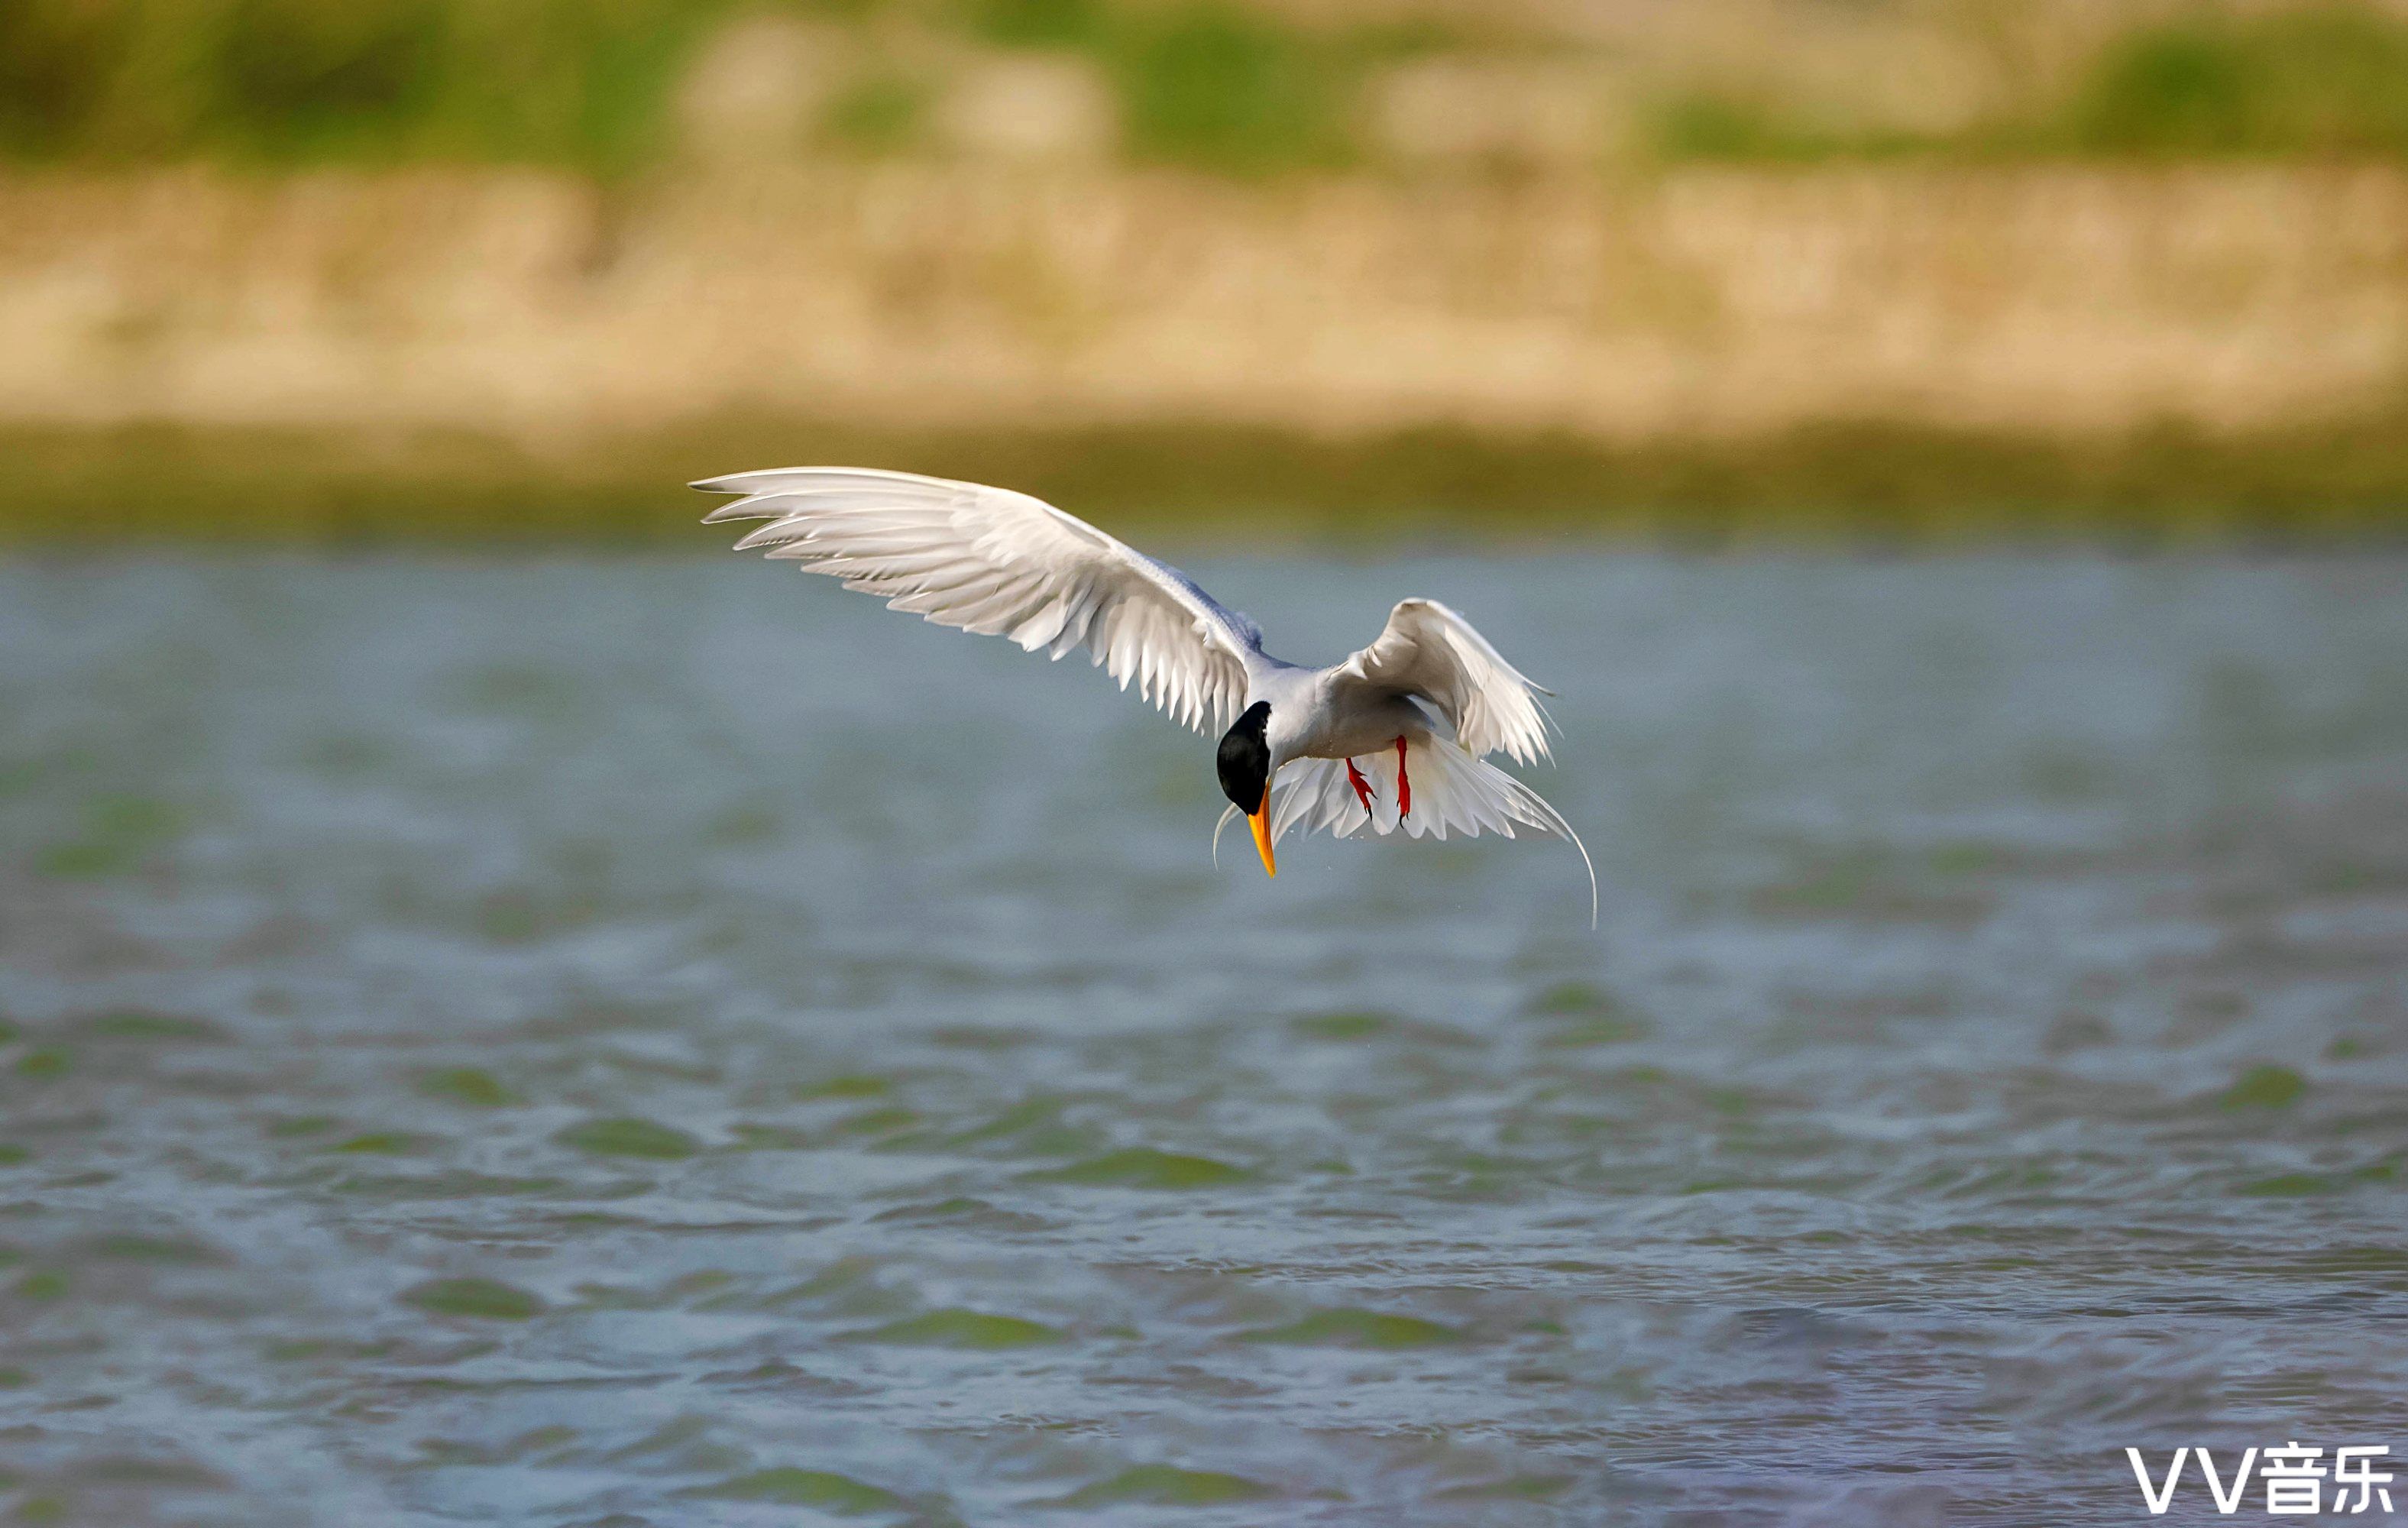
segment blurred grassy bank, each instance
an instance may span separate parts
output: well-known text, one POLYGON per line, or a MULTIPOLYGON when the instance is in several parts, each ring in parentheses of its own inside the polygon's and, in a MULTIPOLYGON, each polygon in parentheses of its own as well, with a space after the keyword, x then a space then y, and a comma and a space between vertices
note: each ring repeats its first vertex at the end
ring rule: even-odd
POLYGON ((251 164, 513 164, 614 175, 673 159, 701 139, 737 137, 747 154, 926 152, 978 136, 980 78, 1015 60, 1048 64, 1096 151, 1240 174, 1422 158, 1815 160, 1893 155, 2399 155, 2408 151, 2408 19, 2368 0, 2184 5, 2150 0, 1689 0, 1678 6, 1608 0, 11 0, 0 5, 0 152, 22 160, 108 164, 204 158, 251 164))
POLYGON ((773 418, 734 418, 544 448, 475 432, 142 426, 0 428, 0 544, 22 551, 149 542, 356 546, 394 544, 715 546, 726 538, 695 523, 710 503, 679 485, 712 473, 815 462, 882 464, 1022 487, 1118 530, 1223 544, 1581 537, 1670 546, 1884 540, 1911 545, 2103 543, 2113 545, 2393 543, 2408 540, 2408 397, 2385 411, 2313 426, 2212 434, 2174 424, 2076 445, 2057 437, 1874 422, 1806 425, 1745 439, 1612 446, 1563 434, 1505 435, 1435 428, 1342 438, 1239 425, 913 430, 846 428, 773 418))
POLYGON ((2382 0, 0 0, 0 539, 681 539, 697 507, 672 486, 697 474, 815 459, 890 464, 1024 485, 1122 522, 1337 537, 1499 527, 1693 540, 1751 536, 2392 537, 2408 502, 2408 9, 2382 0))

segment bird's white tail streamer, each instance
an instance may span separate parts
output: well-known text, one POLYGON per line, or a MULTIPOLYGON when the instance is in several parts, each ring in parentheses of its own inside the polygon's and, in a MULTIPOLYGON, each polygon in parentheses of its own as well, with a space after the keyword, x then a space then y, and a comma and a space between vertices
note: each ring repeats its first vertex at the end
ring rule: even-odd
POLYGON ((1241 815, 1239 807, 1232 804, 1226 807, 1213 831, 1211 842, 1212 862, 1216 870, 1218 864, 1217 851, 1221 835, 1230 821, 1241 815))

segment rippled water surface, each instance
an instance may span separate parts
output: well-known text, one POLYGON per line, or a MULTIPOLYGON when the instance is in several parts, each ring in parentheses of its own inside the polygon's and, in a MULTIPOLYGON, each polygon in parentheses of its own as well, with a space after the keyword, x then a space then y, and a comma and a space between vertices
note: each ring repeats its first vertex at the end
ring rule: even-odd
POLYGON ((1214 870, 1211 750, 1092 674, 910 622, 821 582, 739 560, 0 565, 0 1511, 99 1524, 1432 1523, 2144 1521, 2124 1446, 2408 1443, 2408 563, 1761 562, 1588 557, 1491 563, 1204 563, 1197 571, 1306 659, 1356 646, 1404 593, 1448 598, 1556 692, 1562 764, 1528 774, 1585 832, 1605 886, 1594 936, 1577 856, 1555 843, 1291 843, 1271 883, 1239 839, 1214 870))

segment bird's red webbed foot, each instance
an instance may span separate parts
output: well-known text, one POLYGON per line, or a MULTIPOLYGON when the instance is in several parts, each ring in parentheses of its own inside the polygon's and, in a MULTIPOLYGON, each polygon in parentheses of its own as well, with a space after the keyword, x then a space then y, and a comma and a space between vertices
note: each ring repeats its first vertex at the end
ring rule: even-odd
POLYGON ((1350 758, 1345 764, 1350 783, 1354 791, 1363 808, 1368 815, 1371 812, 1372 793, 1369 782, 1350 758))
POLYGON ((1406 767, 1407 739, 1399 735, 1396 744, 1398 759, 1399 819, 1410 815, 1412 796, 1409 778, 1406 767))

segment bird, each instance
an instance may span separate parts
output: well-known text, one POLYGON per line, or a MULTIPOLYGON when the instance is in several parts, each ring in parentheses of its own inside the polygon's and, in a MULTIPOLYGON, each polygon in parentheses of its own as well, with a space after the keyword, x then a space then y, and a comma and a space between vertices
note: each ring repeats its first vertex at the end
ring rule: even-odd
POLYGON ((1277 876, 1276 843, 1291 830, 1437 837, 1527 832, 1568 840, 1578 849, 1590 882, 1592 928, 1598 917, 1597 878, 1585 846, 1555 807, 1486 757, 1499 752, 1520 765, 1552 758, 1541 690, 1514 667, 1459 613, 1433 598, 1402 599, 1372 643, 1335 664, 1314 668, 1270 656, 1255 621, 1211 597, 1192 578, 1037 497, 1011 490, 893 470, 800 466, 702 478, 693 489, 732 497, 704 516, 704 523, 763 521, 733 545, 830 577, 933 622, 1007 639, 1056 660, 1082 649, 1121 684, 1191 729, 1221 732, 1214 764, 1227 805, 1213 831, 1214 860, 1222 830, 1239 815, 1247 821, 1266 873, 1277 876))

